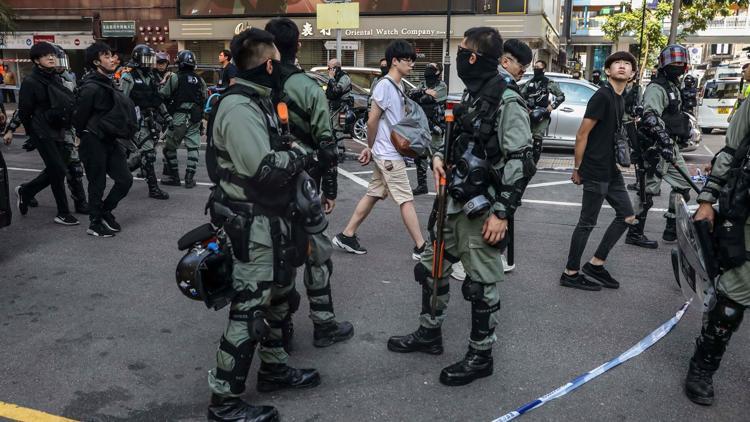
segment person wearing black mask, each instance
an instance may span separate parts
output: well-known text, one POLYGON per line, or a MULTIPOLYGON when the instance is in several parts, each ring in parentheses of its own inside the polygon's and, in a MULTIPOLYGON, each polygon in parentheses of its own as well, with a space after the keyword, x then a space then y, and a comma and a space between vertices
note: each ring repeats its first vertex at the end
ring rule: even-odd
POLYGON ((565 101, 565 96, 557 83, 544 76, 547 63, 543 60, 539 60, 535 62, 533 70, 534 74, 532 78, 522 87, 521 92, 528 104, 531 114, 531 125, 532 135, 534 142, 534 159, 537 163, 541 156, 543 139, 551 120, 551 112, 565 101), (550 102, 550 94, 554 96, 554 101, 550 102))
POLYGON ((597 69, 592 72, 592 78, 590 82, 595 85, 599 87, 605 86, 606 82, 606 81, 601 79, 601 71, 597 69))
MULTIPOLYGON (((439 67, 436 63, 429 63, 426 67, 424 73, 424 81, 414 90, 409 94, 423 109, 428 119, 431 130, 433 150, 437 148, 442 140, 444 121, 444 108, 447 97, 447 86, 441 79, 441 71, 439 67)), ((427 171, 428 163, 426 159, 416 158, 415 163, 417 170, 417 187, 413 189, 413 196, 428 194, 427 180, 427 171)))
POLYGON ((531 155, 532 143, 528 112, 513 77, 502 69, 498 74, 498 65, 503 52, 502 38, 495 28, 478 27, 467 30, 456 54, 456 71, 466 87, 460 104, 454 108, 455 122, 449 144, 451 161, 447 163, 444 143, 433 156, 433 171, 436 183, 446 177, 445 166, 454 168, 448 185, 447 214, 444 229, 445 257, 455 257, 440 263, 445 269, 440 279, 433 280, 432 271, 434 250, 429 244, 414 270, 415 279, 421 284, 422 304, 418 329, 411 334, 391 337, 388 342, 388 350, 399 353, 421 352, 440 355, 443 351, 441 327, 445 319, 449 296, 448 277, 452 274, 454 262, 461 261, 467 274, 461 290, 464 299, 471 302, 471 332, 468 343, 468 351, 462 360, 443 369, 438 380, 446 386, 464 385, 493 374, 492 347, 496 340, 495 329, 498 323, 497 311, 501 308, 498 283, 504 279, 501 256, 509 220, 520 203, 520 198, 535 168, 531 155), (431 298, 435 283, 437 299, 434 309, 431 298), (477 177, 484 177, 479 186, 475 184, 477 177), (478 126, 490 130, 475 131, 478 126), (489 173, 499 175, 499 181, 489 173))
POLYGON ((125 148, 118 142, 112 141, 118 134, 107 132, 101 122, 104 116, 112 112, 115 107, 115 98, 120 98, 132 107, 132 104, 119 91, 115 91, 113 79, 116 63, 110 47, 100 41, 88 47, 85 52, 85 66, 89 69, 80 86, 73 121, 75 129, 81 140, 79 148, 79 153, 85 169, 88 181, 89 209, 90 223, 87 234, 98 237, 111 237, 122 229, 112 212, 129 191, 133 182, 133 178, 128 167, 125 148), (108 175, 115 183, 104 200, 103 198, 108 175))
POLYGON ((258 28, 250 28, 235 36, 230 45, 232 56, 239 70, 235 82, 225 91, 212 116, 209 126, 217 158, 216 175, 220 180, 213 194, 213 199, 253 222, 233 239, 233 288, 237 293, 232 299, 228 323, 216 354, 216 367, 209 372, 208 381, 212 395, 208 411, 208 421, 278 421, 278 410, 269 406, 252 406, 241 399, 255 349, 260 345, 259 354, 261 362, 257 377, 257 390, 263 392, 290 389, 312 388, 320 384, 320 376, 316 369, 299 369, 288 366, 288 355, 283 347, 282 327, 290 311, 296 273, 289 260, 277 261, 281 247, 285 252, 293 249, 287 239, 293 224, 287 211, 294 194, 297 177, 313 163, 312 155, 296 141, 282 147, 278 146, 282 126, 273 105, 281 95, 281 56, 274 44, 274 35, 258 28))
POLYGON ((34 139, 36 148, 44 162, 45 168, 35 179, 16 188, 19 212, 23 215, 27 214, 30 200, 45 187, 50 186, 57 204, 57 215, 54 220, 55 223, 68 226, 80 224, 78 220, 70 213, 65 191, 65 183, 67 172, 65 157, 67 157, 64 132, 71 127, 71 118, 75 102, 73 93, 64 86, 60 77, 56 71, 57 51, 52 44, 41 42, 31 47, 29 55, 34 65, 32 73, 24 79, 19 92, 18 115, 29 137, 34 139))
POLYGON ((658 242, 647 239, 643 232, 649 208, 653 205, 653 196, 659 195, 663 179, 671 186, 668 209, 664 216, 667 222, 661 239, 666 242, 676 241, 675 203, 678 196, 682 196, 688 202, 690 198, 690 185, 674 166, 678 166, 685 174, 689 174, 685 161, 680 151, 679 144, 681 140, 690 136, 690 124, 688 116, 681 109, 680 77, 686 72, 689 54, 686 48, 680 45, 669 45, 663 49, 658 58, 659 68, 658 73, 647 86, 643 94, 643 112, 639 126, 642 156, 646 171, 645 190, 645 198, 641 198, 636 209, 638 224, 631 227, 626 238, 626 243, 646 248, 653 249, 658 247, 658 242))
POLYGON ((381 58, 379 64, 380 71, 381 73, 372 80, 370 87, 370 92, 371 94, 374 89, 375 85, 388 73, 389 69, 389 67, 386 58, 381 58))

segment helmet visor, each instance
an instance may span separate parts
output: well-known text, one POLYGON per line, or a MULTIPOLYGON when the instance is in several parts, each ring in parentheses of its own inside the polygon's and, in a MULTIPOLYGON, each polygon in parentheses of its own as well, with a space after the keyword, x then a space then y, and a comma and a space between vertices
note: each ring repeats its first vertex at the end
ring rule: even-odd
POLYGON ((156 63, 156 59, 155 55, 143 55, 141 61, 141 65, 144 67, 154 67, 156 63))
POLYGON ((56 63, 55 67, 59 70, 68 70, 69 68, 69 60, 67 54, 60 55, 59 54, 56 58, 56 63))

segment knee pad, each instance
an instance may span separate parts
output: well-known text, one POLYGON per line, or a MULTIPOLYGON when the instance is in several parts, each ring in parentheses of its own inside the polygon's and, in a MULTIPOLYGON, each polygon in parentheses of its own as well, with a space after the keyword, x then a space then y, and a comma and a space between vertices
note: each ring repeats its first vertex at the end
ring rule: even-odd
POLYGON ((414 273, 415 281, 424 286, 430 287, 427 282, 431 275, 430 271, 419 261, 414 268, 414 273))
POLYGON ((220 368, 216 367, 216 377, 221 380, 226 381, 230 386, 230 391, 234 394, 240 394, 244 392, 245 388, 245 382, 252 362, 252 358, 256 342, 248 340, 237 346, 232 345, 223 335, 219 346, 219 350, 231 356, 234 360, 234 364, 231 370, 224 370, 220 368))
POLYGON ((490 328, 490 318, 492 314, 500 309, 500 302, 492 306, 490 306, 483 300, 472 301, 471 313, 472 317, 471 339, 474 341, 479 341, 486 338, 494 333, 494 328, 490 328))
MULTIPOLYGON (((425 284, 422 284, 422 305, 421 314, 425 315, 429 315, 431 313, 432 287, 425 284)), ((443 296, 449 294, 450 290, 450 284, 446 284, 443 286, 438 287, 437 293, 438 297, 443 296)), ((435 309, 435 316, 441 316, 443 313, 443 311, 439 309, 435 309)))
POLYGON ((261 341, 268 337, 271 328, 266 318, 266 313, 263 307, 254 307, 247 311, 243 311, 231 310, 229 317, 232 320, 246 323, 248 327, 248 336, 253 341, 261 341))
POLYGON ((156 162, 156 154, 154 150, 150 150, 150 151, 143 152, 141 155, 141 161, 147 164, 152 164, 156 162))
POLYGON ((84 171, 81 163, 80 164, 80 161, 76 162, 71 162, 68 166, 68 172, 70 176, 71 177, 75 179, 79 179, 83 177, 84 175, 84 171))
POLYGON ((462 292, 464 299, 473 303, 474 302, 479 301, 484 298, 484 285, 480 283, 473 281, 469 275, 467 275, 462 285, 462 292))
POLYGON ((734 301, 722 294, 718 294, 715 306, 707 314, 708 320, 708 324, 704 324, 704 327, 711 335, 722 336, 730 335, 738 329, 743 319, 745 307, 734 301))

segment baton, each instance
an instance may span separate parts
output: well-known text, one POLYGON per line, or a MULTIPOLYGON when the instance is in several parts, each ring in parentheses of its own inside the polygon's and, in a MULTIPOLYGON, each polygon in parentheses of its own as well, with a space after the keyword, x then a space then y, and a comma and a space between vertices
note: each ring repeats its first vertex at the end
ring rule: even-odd
MULTIPOLYGON (((437 294, 438 282, 443 276, 443 267, 445 251, 444 226, 445 225, 447 202, 447 182, 446 177, 440 177, 437 189, 437 199, 438 203, 436 229, 435 238, 433 241, 433 251, 432 274, 433 282, 431 296, 430 314, 432 319, 435 317, 437 302, 437 294)), ((454 119, 452 110, 446 110, 445 118, 447 123, 445 135, 445 158, 449 154, 450 148, 449 142, 451 135, 452 123, 454 119)), ((446 158, 444 165, 444 172, 448 171, 448 163, 446 158)))

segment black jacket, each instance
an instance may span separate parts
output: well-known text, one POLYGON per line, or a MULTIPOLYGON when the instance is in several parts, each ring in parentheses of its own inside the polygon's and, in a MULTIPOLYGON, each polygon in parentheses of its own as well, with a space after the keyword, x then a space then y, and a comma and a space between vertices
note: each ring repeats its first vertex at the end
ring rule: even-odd
POLYGON ((79 88, 76 103, 76 108, 73 117, 73 125, 78 133, 82 135, 87 132, 86 129, 93 123, 95 118, 102 115, 113 108, 113 95, 108 88, 99 84, 113 85, 112 80, 106 76, 98 72, 89 72, 83 78, 79 88))
POLYGON ((65 89, 59 76, 55 73, 50 73, 40 70, 36 65, 33 69, 32 74, 24 78, 20 88, 18 106, 20 120, 24 126, 27 134, 40 139, 51 139, 63 141, 64 137, 63 129, 59 127, 55 127, 54 121, 55 117, 51 111, 51 104, 49 96, 49 90, 46 84, 57 84, 63 89, 65 89))

